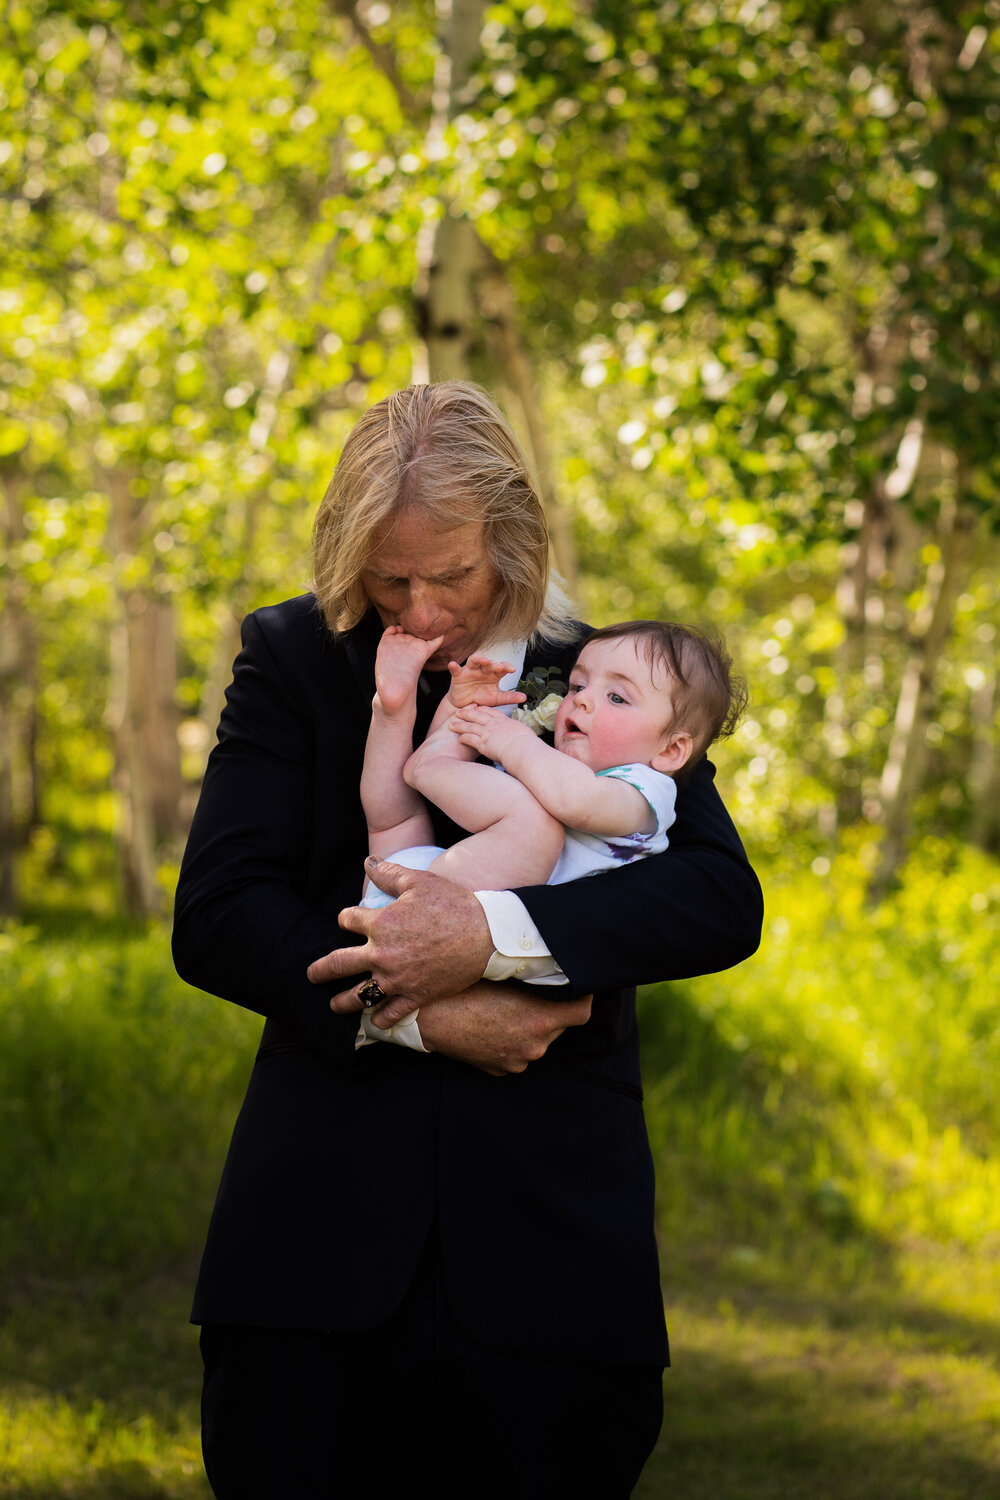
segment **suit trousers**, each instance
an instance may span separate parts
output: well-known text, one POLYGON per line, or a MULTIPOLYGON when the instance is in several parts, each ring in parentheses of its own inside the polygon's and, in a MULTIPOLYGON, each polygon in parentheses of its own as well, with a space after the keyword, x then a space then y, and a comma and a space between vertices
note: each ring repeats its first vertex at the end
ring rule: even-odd
POLYGON ((579 1500, 627 1500, 656 1441, 662 1419, 662 1369, 655 1367, 543 1360, 487 1347, 465 1337, 448 1308, 436 1231, 430 1238, 403 1304, 385 1325, 363 1332, 269 1329, 210 1324, 201 1329, 205 1375, 202 1408, 205 1470, 218 1500, 393 1500, 412 1492, 452 1500, 579 1500))

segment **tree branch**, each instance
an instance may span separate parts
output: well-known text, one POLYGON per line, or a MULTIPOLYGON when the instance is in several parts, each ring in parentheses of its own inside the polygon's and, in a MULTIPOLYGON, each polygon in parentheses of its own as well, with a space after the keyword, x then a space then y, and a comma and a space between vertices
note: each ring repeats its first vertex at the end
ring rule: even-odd
POLYGON ((398 72, 391 50, 374 39, 360 15, 356 0, 331 0, 331 9, 347 21, 359 42, 369 54, 374 64, 392 86, 403 110, 413 120, 421 120, 425 112, 398 72))

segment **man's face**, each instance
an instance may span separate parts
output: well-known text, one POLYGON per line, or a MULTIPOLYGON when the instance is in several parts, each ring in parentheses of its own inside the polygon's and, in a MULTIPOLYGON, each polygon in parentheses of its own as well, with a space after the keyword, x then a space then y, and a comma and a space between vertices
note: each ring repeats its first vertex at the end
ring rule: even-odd
POLYGON ((433 524, 418 507, 411 507, 397 521, 386 523, 362 576, 362 585, 385 626, 398 625, 412 635, 427 640, 443 634, 443 644, 426 663, 429 670, 444 670, 450 660, 464 661, 482 642, 482 632, 497 591, 497 581, 485 553, 483 523, 471 521, 446 530, 433 524))
POLYGON ((554 732, 555 747, 597 772, 628 763, 652 764, 670 738, 667 727, 671 714, 668 673, 658 662, 651 668, 640 640, 633 636, 615 640, 599 640, 585 646, 570 674, 569 690, 557 713, 554 732))

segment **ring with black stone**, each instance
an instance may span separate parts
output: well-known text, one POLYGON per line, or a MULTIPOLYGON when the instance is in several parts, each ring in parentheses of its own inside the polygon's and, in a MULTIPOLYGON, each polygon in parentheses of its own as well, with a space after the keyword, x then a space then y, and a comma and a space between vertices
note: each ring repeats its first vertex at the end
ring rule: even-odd
POLYGON ((375 979, 370 978, 358 987, 358 996, 362 1001, 365 1009, 369 1009, 388 998, 385 992, 375 979))

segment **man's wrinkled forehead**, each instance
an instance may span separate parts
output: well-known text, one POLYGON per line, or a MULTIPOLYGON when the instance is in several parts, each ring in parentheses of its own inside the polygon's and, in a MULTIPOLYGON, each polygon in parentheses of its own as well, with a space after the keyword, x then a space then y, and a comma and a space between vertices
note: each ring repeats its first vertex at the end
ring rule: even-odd
POLYGON ((455 566, 476 567, 486 559, 484 528, 481 523, 464 521, 443 525, 425 512, 411 509, 384 522, 374 533, 368 564, 369 570, 396 573, 416 564, 431 563, 439 570, 445 571, 455 566))

